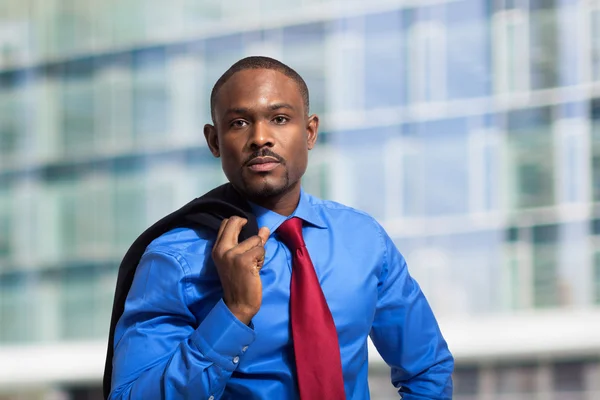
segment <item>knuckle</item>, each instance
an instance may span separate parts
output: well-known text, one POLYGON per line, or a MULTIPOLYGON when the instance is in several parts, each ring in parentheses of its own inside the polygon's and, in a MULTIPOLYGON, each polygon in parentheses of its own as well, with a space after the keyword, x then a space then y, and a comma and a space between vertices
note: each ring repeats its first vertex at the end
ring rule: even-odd
POLYGON ((231 249, 226 251, 225 251, 222 256, 222 260, 223 259, 227 262, 232 262, 235 260, 236 256, 236 255, 232 253, 231 249))
POLYGON ((233 216, 230 218, 232 222, 237 223, 239 223, 243 221, 244 219, 238 216, 233 216))

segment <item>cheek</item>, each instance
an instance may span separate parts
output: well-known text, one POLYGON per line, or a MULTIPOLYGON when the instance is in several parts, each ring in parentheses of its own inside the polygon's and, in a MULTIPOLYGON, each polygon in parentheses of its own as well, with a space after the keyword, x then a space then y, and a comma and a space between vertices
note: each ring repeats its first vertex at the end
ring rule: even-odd
POLYGON ((240 156, 241 150, 242 145, 238 144, 239 140, 234 140, 234 138, 222 138, 219 145, 220 147, 221 156, 225 156, 229 159, 237 160, 240 156))
POLYGON ((301 177, 304 173, 307 167, 308 161, 308 151, 305 144, 305 147, 296 147, 297 150, 292 153, 292 156, 288 163, 288 168, 291 174, 296 178, 301 177))

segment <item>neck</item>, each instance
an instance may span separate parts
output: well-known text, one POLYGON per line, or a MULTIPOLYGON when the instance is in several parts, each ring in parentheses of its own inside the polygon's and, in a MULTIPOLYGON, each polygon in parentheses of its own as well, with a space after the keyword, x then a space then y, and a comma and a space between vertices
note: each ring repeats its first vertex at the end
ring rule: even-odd
POLYGON ((258 205, 284 216, 288 216, 292 214, 297 207, 300 199, 301 187, 299 183, 297 183, 284 192, 275 196, 259 198, 250 198, 249 200, 258 205))

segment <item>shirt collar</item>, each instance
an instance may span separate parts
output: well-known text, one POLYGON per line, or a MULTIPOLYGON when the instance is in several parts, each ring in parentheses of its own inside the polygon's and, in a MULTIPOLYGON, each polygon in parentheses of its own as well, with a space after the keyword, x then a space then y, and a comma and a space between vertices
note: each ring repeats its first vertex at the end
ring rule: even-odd
POLYGON ((287 217, 251 202, 249 202, 252 209, 257 219, 258 227, 268 227, 271 233, 275 232, 278 227, 286 220, 293 217, 297 217, 310 224, 319 228, 327 228, 327 226, 319 214, 318 214, 310 200, 310 196, 301 188, 300 199, 297 207, 291 215, 287 217))

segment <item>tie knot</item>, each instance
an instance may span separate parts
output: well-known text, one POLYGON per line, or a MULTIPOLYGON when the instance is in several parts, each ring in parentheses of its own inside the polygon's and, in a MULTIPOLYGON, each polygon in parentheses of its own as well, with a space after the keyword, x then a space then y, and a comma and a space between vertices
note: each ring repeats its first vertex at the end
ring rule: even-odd
POLYGON ((294 251, 305 246, 304 240, 302 234, 302 220, 296 217, 292 217, 282 223, 278 229, 276 230, 284 244, 291 250, 289 251, 294 251))

